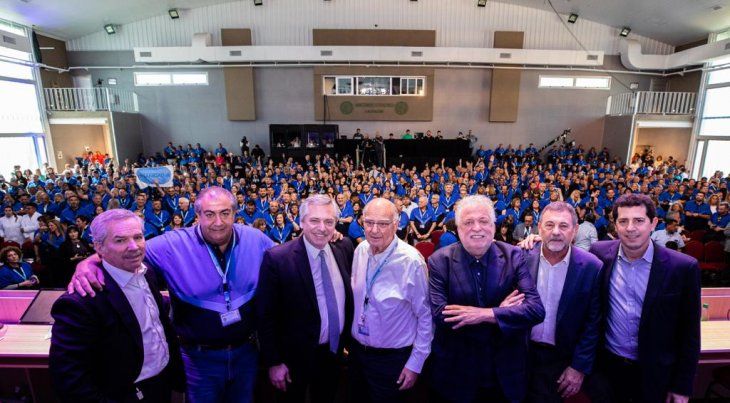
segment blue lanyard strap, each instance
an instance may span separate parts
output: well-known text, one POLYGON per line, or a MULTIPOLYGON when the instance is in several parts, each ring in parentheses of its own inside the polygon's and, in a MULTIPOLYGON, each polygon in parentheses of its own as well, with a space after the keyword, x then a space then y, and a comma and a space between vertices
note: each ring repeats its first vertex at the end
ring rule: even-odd
MULTIPOLYGON (((206 241, 206 247, 213 263, 222 280, 222 287, 224 299, 226 303, 228 312, 230 309, 231 303, 230 288, 227 277, 231 260, 236 244, 235 231, 232 236, 232 240, 224 257, 226 258, 226 263, 225 271, 222 270, 217 258, 210 245, 206 241)), ((200 231, 199 227, 197 231, 200 231)), ((200 233, 202 239, 202 232, 201 234, 200 233)))
POLYGON ((398 245, 398 241, 396 239, 394 246, 391 247, 389 253, 385 257, 380 263, 374 273, 372 277, 369 276, 370 268, 369 260, 366 270, 366 290, 364 302, 365 309, 369 303, 370 295, 375 281, 380 274, 383 268, 387 261, 391 256, 394 252, 398 245), (367 278, 370 277, 370 280, 367 278))

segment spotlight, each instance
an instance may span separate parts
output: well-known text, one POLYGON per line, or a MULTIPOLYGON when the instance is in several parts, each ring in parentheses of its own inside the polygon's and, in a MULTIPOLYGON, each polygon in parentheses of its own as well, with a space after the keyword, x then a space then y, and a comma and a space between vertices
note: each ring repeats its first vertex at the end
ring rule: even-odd
POLYGON ((263 5, 263 0, 253 0, 255 6, 259 6, 263 5))
POLYGON ((116 33, 116 26, 113 24, 106 24, 104 27, 105 30, 107 34, 111 35, 116 33))
POLYGON ((623 27, 620 32, 619 35, 622 37, 627 37, 631 31, 631 28, 627 27, 623 27))
POLYGON ((168 10, 168 13, 171 19, 178 19, 180 18, 180 14, 178 10, 179 9, 174 8, 168 10))
POLYGON ((577 20, 579 16, 575 13, 571 13, 568 18, 568 22, 571 23, 575 23, 577 20))
POLYGON ((477 6, 480 7, 485 7, 487 2, 487 0, 477 0, 477 6))

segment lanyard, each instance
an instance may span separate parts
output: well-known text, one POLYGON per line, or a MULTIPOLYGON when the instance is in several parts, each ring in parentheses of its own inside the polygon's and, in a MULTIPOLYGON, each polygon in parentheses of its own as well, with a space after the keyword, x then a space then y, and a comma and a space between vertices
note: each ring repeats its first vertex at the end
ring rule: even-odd
POLYGON ((396 239, 395 245, 392 247, 387 255, 380 263, 376 269, 372 277, 368 280, 370 268, 369 261, 366 270, 366 291, 364 301, 364 310, 368 306, 372 289, 376 279, 380 274, 384 265, 388 262, 387 261, 394 252, 397 247, 398 242, 396 239))
POLYGON ((417 209, 417 212, 418 214, 416 218, 422 224, 420 225, 425 225, 426 222, 430 221, 431 217, 428 213, 428 210, 424 213, 419 209, 417 209), (425 219, 424 220, 424 215, 425 213, 426 215, 425 219))
POLYGON ((21 266, 18 267, 18 269, 12 269, 15 273, 19 275, 24 281, 27 280, 28 280, 28 278, 23 269, 21 264, 21 266))
POLYGON ((228 250, 228 259, 226 260, 226 264, 225 271, 222 270, 218 261, 215 254, 209 244, 206 241, 206 247, 208 251, 212 261, 219 275, 221 276, 224 299, 226 303, 228 312, 230 310, 231 302, 230 292, 230 288, 228 282, 227 275, 229 271, 229 267, 236 244, 236 238, 235 233, 231 236, 233 238, 228 250))
MULTIPOLYGON (((279 229, 278 227, 274 227, 277 233, 278 233, 278 237, 277 237, 280 242, 280 243, 284 243, 284 239, 286 238, 284 235, 286 228, 286 227, 279 229)), ((288 236, 288 233, 287 234, 288 236)))

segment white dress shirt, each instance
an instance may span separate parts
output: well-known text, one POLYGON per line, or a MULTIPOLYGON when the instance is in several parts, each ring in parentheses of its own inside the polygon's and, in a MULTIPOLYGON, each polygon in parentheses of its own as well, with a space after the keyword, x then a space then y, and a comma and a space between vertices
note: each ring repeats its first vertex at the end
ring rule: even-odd
MULTIPOLYGON (((308 257, 313 279, 321 323, 319 341, 321 345, 329 342, 329 329, 327 305, 322 280, 321 261, 319 257, 320 250, 307 241, 306 237, 303 238, 308 257)), ((345 321, 345 294, 344 283, 340 272, 332 251, 329 244, 324 247, 327 266, 332 280, 338 307, 339 327, 340 334, 342 334, 345 321)))
POLYGON ((21 225, 22 221, 21 217, 17 216, 13 216, 9 217, 3 215, 0 219, 0 237, 3 237, 6 242, 9 241, 15 242, 21 245, 23 244, 24 240, 22 232, 22 227, 21 225))
POLYGON ((169 360, 169 351, 163 327, 159 318, 160 312, 145 277, 146 267, 142 266, 135 274, 115 267, 104 260, 103 265, 112 278, 117 282, 131 306, 140 327, 144 352, 144 358, 141 371, 135 382, 147 379, 159 374, 166 366, 169 360))
POLYGON ((363 241, 355 250, 353 263, 352 284, 354 299, 354 318, 351 331, 352 336, 361 344, 369 347, 394 349, 413 346, 411 354, 405 366, 410 370, 420 374, 424 362, 429 354, 433 333, 433 326, 428 297, 428 285, 426 264, 420 253, 413 247, 396 237, 381 254, 373 255, 368 241, 363 241), (373 276, 377 268, 387 257, 379 275, 374 282, 366 310, 364 304, 366 289, 366 275, 373 276), (369 335, 360 334, 358 325, 364 313, 369 335))
POLYGON ((579 225, 576 235, 574 239, 574 246, 588 251, 593 243, 597 242, 598 240, 597 230, 593 224, 587 221, 585 221, 579 225))
POLYGON ((570 260, 571 249, 569 248, 567 254, 561 261, 553 265, 546 259, 541 248, 537 277, 536 281, 537 285, 537 290, 545 310, 545 318, 543 322, 533 327, 531 331, 531 340, 537 342, 545 343, 555 345, 555 335, 558 309, 564 286, 570 260))
POLYGON ((38 219, 42 216, 37 211, 31 216, 26 214, 21 217, 21 226, 24 238, 27 239, 31 239, 34 237, 35 233, 39 228, 38 219))

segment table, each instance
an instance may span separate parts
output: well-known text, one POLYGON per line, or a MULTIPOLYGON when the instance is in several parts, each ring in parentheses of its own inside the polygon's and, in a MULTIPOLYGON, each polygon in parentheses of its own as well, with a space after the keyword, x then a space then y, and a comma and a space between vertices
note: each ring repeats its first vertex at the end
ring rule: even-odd
POLYGON ((2 337, 0 337, 0 367, 5 368, 47 368, 50 345, 50 337, 51 325, 6 325, 1 331, 2 337))
POLYGON ((730 321, 706 321, 701 323, 701 351, 699 364, 725 364, 730 363, 730 321))

